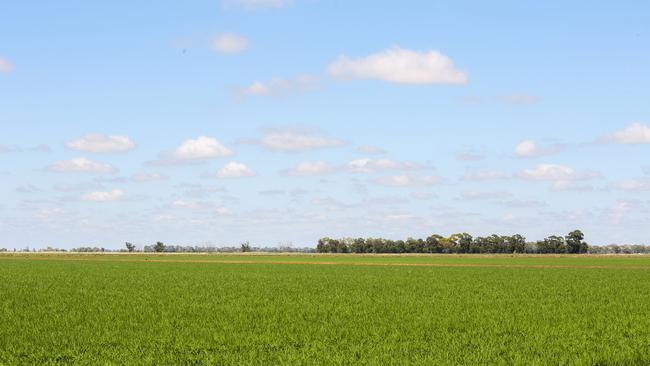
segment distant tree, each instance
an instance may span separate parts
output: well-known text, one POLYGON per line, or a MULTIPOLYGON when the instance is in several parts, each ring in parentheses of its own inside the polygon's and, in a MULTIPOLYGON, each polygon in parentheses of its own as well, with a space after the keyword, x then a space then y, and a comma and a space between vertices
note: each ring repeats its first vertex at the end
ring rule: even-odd
POLYGON ((154 252, 164 252, 166 248, 165 244, 164 243, 159 241, 153 247, 154 252))
POLYGON ((584 241, 584 234, 580 230, 576 230, 571 232, 565 237, 567 252, 576 254, 581 253, 586 253, 588 249, 588 245, 584 241))
POLYGON ((551 253, 557 254, 560 253, 566 253, 566 246, 564 238, 559 236, 549 236, 542 241, 537 243, 539 253, 544 253, 542 254, 551 253))
POLYGON ((241 252, 245 253, 250 252, 251 252, 251 246, 249 242, 247 241, 242 243, 241 244, 241 252))
POLYGON ((127 242, 126 241, 125 245, 129 253, 130 252, 134 252, 135 250, 135 245, 131 243, 127 242))
POLYGON ((326 237, 319 239, 317 246, 317 252, 320 253, 331 253, 332 251, 331 239, 327 237, 326 237))
POLYGON ((425 242, 421 239, 417 239, 410 237, 405 241, 406 248, 406 252, 409 253, 423 253, 425 250, 425 242))
POLYGON ((357 238, 352 240, 352 242, 349 247, 351 252, 354 253, 366 253, 367 247, 365 239, 361 238, 357 238))
POLYGON ((424 252, 431 253, 441 253, 443 248, 442 247, 441 239, 445 239, 442 236, 435 234, 426 238, 425 245, 426 243, 426 251, 424 252))
POLYGON ((526 238, 518 234, 511 236, 505 237, 506 244, 508 253, 524 253, 526 250, 526 238))
POLYGON ((453 234, 450 238, 450 241, 454 243, 457 253, 469 253, 471 249, 473 238, 470 234, 464 233, 453 234))

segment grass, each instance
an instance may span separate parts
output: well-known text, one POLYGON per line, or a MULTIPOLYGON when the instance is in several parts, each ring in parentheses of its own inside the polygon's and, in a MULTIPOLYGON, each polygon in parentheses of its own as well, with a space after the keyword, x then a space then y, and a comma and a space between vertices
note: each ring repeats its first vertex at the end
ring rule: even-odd
POLYGON ((8 255, 0 255, 0 364, 148 364, 152 365, 203 364, 326 364, 333 365, 366 364, 398 365, 409 364, 496 364, 541 365, 554 364, 615 365, 650 364, 650 256, 484 256, 230 255, 8 255))

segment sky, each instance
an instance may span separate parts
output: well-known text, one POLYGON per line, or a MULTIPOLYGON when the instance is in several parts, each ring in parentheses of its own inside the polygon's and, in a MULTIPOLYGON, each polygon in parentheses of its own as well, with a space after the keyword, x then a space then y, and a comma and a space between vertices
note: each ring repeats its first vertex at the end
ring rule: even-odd
POLYGON ((0 249, 95 246, 118 249, 127 241, 142 245, 158 241, 182 245, 237 245, 245 240, 256 246, 314 246, 320 237, 383 237, 396 239, 462 232, 478 235, 521 233, 531 241, 581 228, 590 244, 648 244, 650 220, 650 3, 643 1, 594 2, 538 1, 341 1, 331 0, 63 1, 50 2, 27 0, 0 2, 0 249))

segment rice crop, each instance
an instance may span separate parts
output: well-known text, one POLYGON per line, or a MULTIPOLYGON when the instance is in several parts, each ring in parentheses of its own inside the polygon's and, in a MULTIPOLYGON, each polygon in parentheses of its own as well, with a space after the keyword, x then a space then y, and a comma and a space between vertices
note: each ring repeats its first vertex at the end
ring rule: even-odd
POLYGON ((545 365, 549 364, 604 365, 650 364, 650 256, 552 256, 410 255, 406 256, 346 255, 18 255, 0 255, 0 364, 58 364, 233 365, 248 364, 325 365, 484 364, 545 365))

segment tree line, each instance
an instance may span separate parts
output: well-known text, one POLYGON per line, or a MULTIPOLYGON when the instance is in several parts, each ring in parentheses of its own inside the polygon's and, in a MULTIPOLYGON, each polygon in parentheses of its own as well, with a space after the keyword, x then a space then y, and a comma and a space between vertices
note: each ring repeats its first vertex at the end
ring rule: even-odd
POLYGON ((409 238, 405 240, 395 240, 379 238, 353 238, 333 239, 326 237, 319 240, 316 249, 317 253, 450 253, 472 253, 481 254, 514 253, 563 254, 581 254, 589 252, 589 246, 584 240, 584 234, 579 230, 575 230, 564 236, 550 236, 542 240, 534 242, 527 242, 524 236, 517 234, 509 236, 495 235, 484 237, 475 237, 466 233, 460 233, 445 237, 435 234, 423 239, 409 238))
MULTIPOLYGON (((425 239, 394 240, 378 238, 345 238, 341 239, 321 238, 316 247, 295 247, 290 243, 280 243, 275 246, 254 246, 248 242, 244 242, 237 246, 168 245, 161 242, 149 245, 137 245, 127 242, 122 249, 112 249, 94 246, 77 247, 68 250, 49 246, 39 249, 27 247, 19 249, 13 248, 13 252, 87 252, 92 253, 117 252, 180 253, 228 253, 245 252, 272 253, 389 253, 519 253, 540 254, 586 253, 591 254, 650 254, 650 245, 614 244, 603 246, 588 245, 584 240, 584 234, 578 229, 564 236, 551 236, 539 241, 529 242, 521 235, 502 236, 496 235, 475 238, 466 233, 455 234, 448 237, 433 234, 425 239)), ((9 252, 7 248, 0 248, 0 252, 9 252)))

